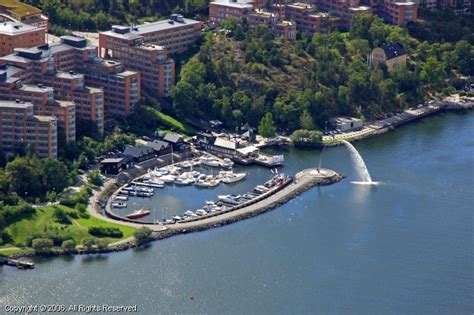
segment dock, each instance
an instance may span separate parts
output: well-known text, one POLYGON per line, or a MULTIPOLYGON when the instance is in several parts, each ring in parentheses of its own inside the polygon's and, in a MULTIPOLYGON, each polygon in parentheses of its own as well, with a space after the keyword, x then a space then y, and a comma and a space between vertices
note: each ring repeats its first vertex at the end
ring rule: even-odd
POLYGON ((15 259, 9 258, 5 258, 1 260, 0 261, 0 265, 2 264, 10 266, 16 267, 19 269, 33 269, 35 266, 34 262, 25 260, 15 259))

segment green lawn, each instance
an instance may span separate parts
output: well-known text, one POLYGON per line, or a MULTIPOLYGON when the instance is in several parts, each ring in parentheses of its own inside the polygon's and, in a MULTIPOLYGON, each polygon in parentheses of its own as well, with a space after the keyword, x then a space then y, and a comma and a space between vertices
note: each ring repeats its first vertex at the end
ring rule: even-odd
MULTIPOLYGON (((65 225, 56 222, 53 214, 54 210, 53 205, 41 208, 37 208, 35 214, 30 217, 21 220, 9 225, 6 230, 13 239, 12 243, 1 246, 4 248, 18 246, 24 246, 28 237, 36 233, 41 233, 46 229, 57 228, 69 232, 77 244, 80 244, 83 238, 92 236, 88 232, 88 227, 117 227, 123 232, 123 239, 132 236, 135 229, 131 227, 121 225, 99 220, 93 217, 85 218, 71 219, 71 224, 65 225)), ((120 240, 119 238, 102 238, 110 242, 114 242, 120 240)), ((75 210, 62 206, 56 206, 68 211, 75 211, 75 210)))

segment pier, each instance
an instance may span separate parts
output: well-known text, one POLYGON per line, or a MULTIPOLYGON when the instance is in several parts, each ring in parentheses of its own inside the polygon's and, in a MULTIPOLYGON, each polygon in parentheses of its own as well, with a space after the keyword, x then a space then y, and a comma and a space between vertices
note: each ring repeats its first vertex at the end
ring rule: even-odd
POLYGON ((16 267, 19 269, 33 269, 35 266, 34 262, 30 261, 17 259, 9 258, 0 258, 0 265, 6 265, 16 267))

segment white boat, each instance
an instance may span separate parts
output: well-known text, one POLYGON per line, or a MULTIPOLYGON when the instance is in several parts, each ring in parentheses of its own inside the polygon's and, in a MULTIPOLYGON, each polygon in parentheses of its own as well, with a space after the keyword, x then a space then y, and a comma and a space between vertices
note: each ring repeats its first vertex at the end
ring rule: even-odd
POLYGON ((184 212, 183 216, 193 216, 194 214, 195 213, 189 210, 185 211, 187 212, 184 212))
POLYGON ((192 165, 191 161, 184 161, 180 163, 179 162, 179 166, 184 168, 188 168, 192 167, 192 165))
POLYGON ((125 208, 127 207, 127 203, 123 202, 113 202, 112 205, 112 207, 117 208, 125 208))
POLYGON ((239 202, 235 200, 241 197, 240 195, 218 195, 218 199, 221 201, 231 205, 238 205, 239 203, 239 202))
POLYGON ((193 179, 178 177, 174 182, 175 185, 189 185, 193 183, 194 183, 194 179, 193 179))
POLYGON ((172 219, 176 221, 179 221, 183 219, 179 216, 173 216, 173 218, 172 219))
POLYGON ((196 212, 196 214, 200 216, 207 215, 207 212, 203 209, 198 209, 196 212))
POLYGON ((202 158, 201 156, 201 163, 208 166, 214 167, 218 167, 220 166, 220 162, 216 159, 212 157, 207 156, 203 156, 202 158))
POLYGON ((220 180, 218 179, 212 179, 210 180, 199 180, 195 182, 195 185, 199 187, 206 187, 204 188, 214 187, 220 184, 220 180))
POLYGON ((126 196, 115 196, 114 200, 119 201, 127 201, 128 199, 128 197, 126 196))
POLYGON ((165 175, 161 177, 161 180, 166 183, 171 183, 175 181, 176 177, 173 175, 165 175))
POLYGON ((228 158, 224 158, 222 162, 220 164, 221 167, 226 168, 231 168, 234 164, 234 162, 228 158))
POLYGON ((241 180, 245 178, 246 177, 246 173, 235 173, 231 172, 231 174, 229 174, 221 180, 223 181, 221 182, 228 183, 233 183, 241 180))

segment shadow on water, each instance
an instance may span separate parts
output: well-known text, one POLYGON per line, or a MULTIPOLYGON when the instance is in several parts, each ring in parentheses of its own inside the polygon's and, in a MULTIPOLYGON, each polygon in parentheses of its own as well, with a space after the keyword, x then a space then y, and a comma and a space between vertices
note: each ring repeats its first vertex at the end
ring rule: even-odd
POLYGON ((81 263, 88 264, 98 262, 104 262, 108 260, 109 258, 109 254, 88 254, 81 258, 81 263))
POLYGON ((142 245, 133 249, 133 252, 136 253, 140 253, 144 252, 148 250, 152 247, 152 244, 151 243, 147 243, 147 244, 142 245))

